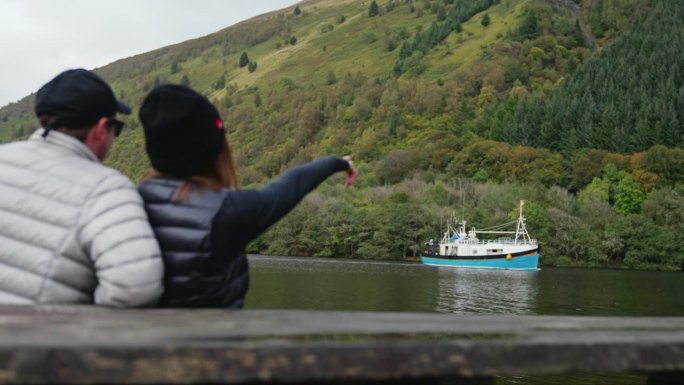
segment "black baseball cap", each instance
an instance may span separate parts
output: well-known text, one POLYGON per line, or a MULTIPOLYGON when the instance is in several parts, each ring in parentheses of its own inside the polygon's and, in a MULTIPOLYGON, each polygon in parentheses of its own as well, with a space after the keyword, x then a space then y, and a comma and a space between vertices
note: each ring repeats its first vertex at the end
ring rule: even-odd
POLYGON ((71 69, 61 73, 38 90, 35 101, 35 112, 38 117, 45 115, 54 115, 57 119, 56 124, 62 127, 77 129, 89 127, 103 117, 113 116, 115 113, 130 114, 132 110, 127 105, 116 99, 113 92, 109 86, 103 79, 93 72, 85 69, 71 69))

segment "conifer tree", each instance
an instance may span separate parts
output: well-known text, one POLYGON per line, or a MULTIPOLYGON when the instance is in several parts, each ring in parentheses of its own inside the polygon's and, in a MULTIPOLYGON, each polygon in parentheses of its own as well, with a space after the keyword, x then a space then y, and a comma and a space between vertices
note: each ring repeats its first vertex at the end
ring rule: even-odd
POLYGON ((597 37, 602 37, 604 33, 605 29, 603 18, 603 0, 597 0, 594 5, 591 11, 590 22, 592 33, 597 37))
POLYGON ((244 51, 243 51, 240 57, 239 61, 239 65, 240 67, 244 67, 248 65, 250 62, 249 58, 246 52, 244 51))
POLYGON ((411 45, 405 40, 402 45, 400 51, 399 55, 399 59, 403 60, 411 56, 412 51, 411 49, 411 45))
POLYGON ((575 40, 578 47, 583 47, 587 45, 585 41, 583 33, 580 26, 579 19, 576 20, 574 35, 575 40))
POLYGON ((255 61, 251 61, 248 65, 248 69, 250 73, 254 72, 257 68, 257 63, 255 61))
POLYGON ((414 36, 411 46, 411 52, 420 51, 424 53, 427 52, 427 44, 426 39, 425 39, 423 34, 419 31, 414 36))
POLYGON ((335 84, 337 81, 336 77, 333 71, 329 70, 327 76, 327 84, 330 85, 335 84))
POLYGON ((527 14, 522 23, 518 31, 518 35, 523 39, 533 39, 538 36, 539 32, 538 23, 536 12, 530 10, 527 14))
POLYGON ((485 14, 482 19, 481 22, 482 26, 485 27, 489 26, 490 22, 491 22, 490 18, 488 14, 485 14))
POLYGON ((401 123, 401 119, 399 114, 396 110, 391 111, 388 121, 388 132, 391 137, 396 137, 397 130, 399 127, 401 123))
POLYGON ((437 12, 437 17, 438 21, 443 21, 446 19, 447 15, 446 11, 444 7, 439 7, 438 14, 437 12))
POLYGON ((301 8, 300 10, 299 6, 296 6, 295 10, 294 8, 294 15, 299 16, 301 13, 301 8))
POLYGON ((378 15, 379 11, 378 5, 377 4, 375 0, 372 0, 369 7, 368 12, 369 17, 373 17, 378 15))
POLYGON ((394 65, 393 68, 393 72, 395 76, 400 76, 403 72, 403 61, 401 60, 397 60, 394 65))
POLYGON ((294 46, 297 42, 297 38, 293 35, 289 40, 290 45, 294 46))

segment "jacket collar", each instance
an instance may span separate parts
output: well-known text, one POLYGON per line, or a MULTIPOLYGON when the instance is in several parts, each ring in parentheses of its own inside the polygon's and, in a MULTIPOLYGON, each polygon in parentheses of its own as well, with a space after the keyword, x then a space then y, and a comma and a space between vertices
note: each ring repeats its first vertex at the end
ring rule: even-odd
POLYGON ((79 157, 86 158, 86 159, 100 163, 100 161, 97 157, 84 143, 73 137, 52 129, 47 136, 43 137, 44 128, 39 128, 33 133, 29 139, 30 142, 35 142, 46 143, 57 146, 79 157))

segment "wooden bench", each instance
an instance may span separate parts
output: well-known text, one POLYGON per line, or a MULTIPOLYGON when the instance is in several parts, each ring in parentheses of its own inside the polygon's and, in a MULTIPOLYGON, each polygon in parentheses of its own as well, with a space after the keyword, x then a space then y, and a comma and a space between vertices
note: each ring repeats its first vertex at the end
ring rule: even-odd
POLYGON ((684 372, 684 318, 640 318, 490 315, 459 315, 423 313, 323 312, 311 311, 180 309, 119 310, 90 306, 36 306, 32 307, 0 307, 0 382, 9 383, 300 383, 493 383, 494 376, 523 374, 544 375, 578 372, 599 373, 643 372, 651 383, 679 383, 684 372))

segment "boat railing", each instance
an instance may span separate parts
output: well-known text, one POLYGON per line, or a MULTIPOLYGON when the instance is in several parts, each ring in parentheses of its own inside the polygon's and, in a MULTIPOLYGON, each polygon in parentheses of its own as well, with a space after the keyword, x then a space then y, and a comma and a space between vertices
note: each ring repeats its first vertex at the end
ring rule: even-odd
POLYGON ((465 239, 459 240, 459 243, 466 244, 476 244, 480 245, 495 244, 518 245, 537 245, 537 239, 520 239, 516 240, 511 238, 507 239, 487 239, 485 240, 481 239, 477 240, 473 239, 465 239))

